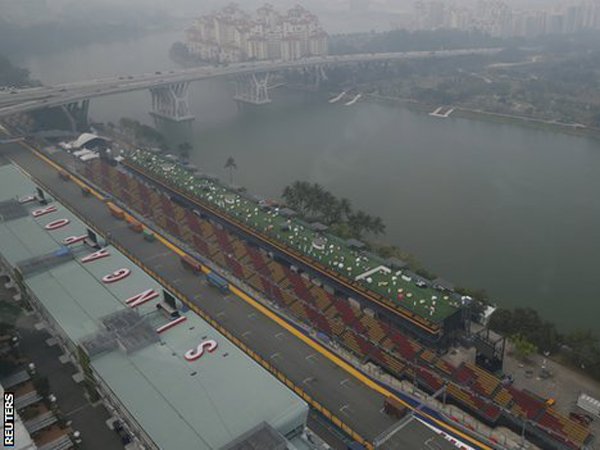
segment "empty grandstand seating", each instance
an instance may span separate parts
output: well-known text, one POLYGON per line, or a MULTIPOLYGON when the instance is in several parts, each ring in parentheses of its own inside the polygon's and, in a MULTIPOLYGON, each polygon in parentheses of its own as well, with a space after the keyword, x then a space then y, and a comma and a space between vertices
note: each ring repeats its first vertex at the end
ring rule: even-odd
POLYGON ((464 364, 470 369, 473 375, 472 388, 477 392, 487 397, 492 397, 494 393, 499 387, 501 383, 499 379, 495 376, 491 374, 483 369, 471 363, 464 364))
POLYGON ((271 273, 271 277, 274 282, 281 284, 284 288, 290 286, 285 273, 282 268, 280 264, 274 261, 270 261, 268 264, 268 267, 271 273))
POLYGON ((340 336, 346 329, 345 325, 344 324, 341 320, 342 319, 328 319, 328 323, 329 323, 332 330, 334 336, 340 336))
POLYGON ((389 354, 383 351, 379 351, 374 354, 374 359, 383 367, 393 374, 398 377, 402 377, 406 368, 406 366, 403 362, 389 354))
POLYGON ((545 406, 545 403, 526 392, 517 389, 511 386, 508 390, 513 400, 512 412, 519 417, 525 416, 529 419, 535 418, 542 410, 545 406))
POLYGON ((451 377, 456 369, 455 368, 455 367, 446 361, 442 358, 438 358, 435 364, 436 369, 437 369, 447 376, 451 377))
POLYGON ((247 249, 245 244, 241 241, 238 239, 232 239, 231 243, 235 257, 242 263, 246 263, 245 262, 248 257, 247 249))
POLYGON ((385 331, 378 320, 366 314, 364 314, 360 319, 360 323, 364 326, 367 335, 371 341, 375 343, 379 343, 385 336, 385 331))
POLYGON ((501 414, 501 410, 490 401, 484 401, 472 393, 452 382, 447 384, 447 395, 471 410, 471 411, 480 413, 482 415, 488 420, 492 422, 496 421, 501 414))
POLYGON ((356 335, 350 330, 346 330, 341 336, 342 342, 346 348, 350 350, 358 356, 364 358, 366 355, 363 348, 359 343, 356 335))
POLYGON ((434 361, 437 359, 437 355, 432 351, 426 348, 419 354, 419 358, 424 362, 428 364, 433 365, 434 361))
POLYGON ((323 289, 315 286, 311 290, 311 295, 312 293, 317 306, 324 314, 331 306, 333 301, 332 296, 323 289))
POLYGON ((590 433, 588 429, 582 425, 557 413, 557 412, 550 408, 542 413, 537 422, 541 427, 545 428, 547 432, 553 432, 576 444, 583 444, 587 439, 590 433))
POLYGON ((252 246, 248 246, 248 253, 250 257, 255 270, 256 271, 269 276, 269 270, 267 267, 267 263, 268 261, 259 250, 252 246))
POLYGON ((285 268, 286 275, 292 286, 296 294, 301 298, 307 299, 310 298, 312 299, 312 295, 303 282, 301 278, 298 274, 293 271, 285 268))
POLYGON ((460 384, 464 385, 469 384, 474 377, 474 375, 470 368, 466 364, 462 364, 454 373, 454 379, 460 384))
POLYGON ((306 309, 309 317, 312 323, 315 324, 316 328, 329 336, 333 335, 332 334, 332 329, 327 318, 321 314, 318 310, 309 307, 306 309))
POLYGON ((440 389, 444 385, 444 380, 439 376, 433 372, 427 369, 422 367, 417 367, 417 380, 419 384, 425 384, 432 393, 440 389))
POLYGON ((404 335, 394 330, 391 330, 389 336, 390 338, 396 346, 395 349, 403 358, 412 361, 417 354, 422 350, 422 347, 404 335))
POLYGON ((215 233, 217 240, 222 252, 233 255, 234 254, 234 250, 230 242, 229 238, 229 234, 223 230, 215 227, 215 233))
POLYGON ((513 400, 512 396, 508 390, 504 387, 499 388, 494 396, 494 400, 499 406, 504 407, 508 407, 509 405, 513 400))
POLYGON ((347 301, 337 298, 334 303, 333 306, 337 312, 337 316, 340 317, 347 326, 351 326, 355 322, 357 318, 353 309, 349 305, 347 301))

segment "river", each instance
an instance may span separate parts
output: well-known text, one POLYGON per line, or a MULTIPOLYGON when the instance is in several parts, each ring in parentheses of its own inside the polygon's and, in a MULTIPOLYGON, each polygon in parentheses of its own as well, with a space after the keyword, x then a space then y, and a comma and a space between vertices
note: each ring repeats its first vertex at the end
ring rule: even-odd
MULTIPOLYGON (((235 183, 266 196, 278 196, 285 185, 297 179, 321 183, 337 195, 349 198, 356 207, 382 217, 387 225, 386 240, 414 254, 426 267, 458 285, 485 289, 499 306, 531 306, 566 330, 583 327, 600 331, 600 277, 596 272, 600 249, 600 144, 595 140, 518 126, 455 118, 437 119, 399 107, 361 102, 350 107, 328 103, 325 99, 284 92, 276 94, 274 103, 260 110, 238 112, 224 80, 194 83, 191 101, 196 120, 188 138, 195 145, 191 159, 205 171, 226 177, 223 165, 229 155, 236 159, 235 183)), ((122 75, 177 67, 166 56, 171 43, 181 37, 176 33, 164 33, 121 43, 101 44, 25 59, 19 63, 32 70, 32 76, 50 84, 116 74, 122 75)), ((145 91, 91 100, 90 115, 95 120, 116 122, 121 117, 133 117, 149 123, 150 95, 145 91)))

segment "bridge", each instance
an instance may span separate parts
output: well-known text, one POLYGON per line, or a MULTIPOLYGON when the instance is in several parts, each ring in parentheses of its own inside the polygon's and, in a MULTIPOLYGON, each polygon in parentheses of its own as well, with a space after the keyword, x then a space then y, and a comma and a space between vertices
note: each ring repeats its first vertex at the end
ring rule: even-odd
POLYGON ((262 61, 237 63, 224 66, 207 66, 134 75, 117 76, 63 84, 0 92, 0 117, 29 112, 45 108, 61 108, 70 120, 73 129, 84 126, 87 122, 87 114, 90 98, 147 89, 152 93, 152 114, 156 120, 187 121, 194 119, 189 110, 188 88, 191 81, 227 77, 233 79, 235 86, 234 99, 238 102, 258 105, 270 102, 269 93, 269 74, 290 70, 310 70, 316 85, 327 78, 326 71, 329 67, 365 63, 377 63, 415 59, 472 55, 490 55, 499 52, 500 48, 488 48, 484 49, 470 49, 341 55, 313 57, 290 61, 262 61))

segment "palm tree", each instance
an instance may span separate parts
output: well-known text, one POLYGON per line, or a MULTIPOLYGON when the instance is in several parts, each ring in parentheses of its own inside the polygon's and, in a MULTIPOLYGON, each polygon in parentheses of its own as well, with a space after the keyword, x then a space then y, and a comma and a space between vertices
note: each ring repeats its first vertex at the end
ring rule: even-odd
POLYGON ((385 231, 386 227, 381 218, 377 216, 373 217, 370 217, 370 224, 368 230, 369 231, 374 234, 377 235, 383 234, 385 231))
POLYGON ((329 209, 325 212, 324 216, 329 226, 330 225, 346 223, 349 217, 352 213, 351 205, 349 200, 345 198, 339 199, 339 200, 335 197, 331 199, 330 205, 329 203, 327 207, 329 209))
POLYGON ((325 200, 326 192, 324 188, 318 183, 314 183, 308 186, 307 195, 306 201, 307 201, 307 211, 313 217, 318 214, 321 210, 323 201, 325 200))
POLYGON ((329 224, 330 224, 336 221, 338 201, 336 197, 328 191, 324 191, 321 196, 319 204, 319 218, 329 224))
POLYGON ((308 182, 302 181, 295 181, 292 186, 292 187, 296 201, 295 208, 303 215, 307 215, 310 209, 311 199, 310 199, 312 195, 311 190, 311 186, 308 182))
POLYGON ((285 202, 290 208, 294 209, 296 208, 295 203, 296 205, 296 201, 295 192, 292 186, 288 185, 284 189, 282 193, 282 197, 285 202))
POLYGON ((352 213, 352 208, 351 203, 347 198, 343 198, 339 200, 338 207, 340 214, 340 220, 343 220, 348 218, 352 213))
POLYGON ((348 223, 350 227, 356 236, 360 238, 364 232, 368 228, 370 221, 370 216, 362 211, 358 211, 348 217, 348 223))
POLYGON ((233 170, 238 168, 234 158, 230 156, 227 160, 225 164, 224 168, 229 169, 230 177, 230 184, 233 184, 233 170))
POLYGON ((298 193, 298 180, 293 183, 285 187, 282 196, 288 206, 293 209, 299 210, 299 205, 300 201, 298 193))

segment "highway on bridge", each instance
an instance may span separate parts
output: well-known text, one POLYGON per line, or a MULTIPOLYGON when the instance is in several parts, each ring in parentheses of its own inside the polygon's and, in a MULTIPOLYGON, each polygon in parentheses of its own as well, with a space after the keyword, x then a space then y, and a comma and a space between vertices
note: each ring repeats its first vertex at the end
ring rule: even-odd
POLYGON ((468 49, 390 53, 376 53, 312 57, 291 61, 264 61, 237 63, 224 66, 208 66, 133 75, 126 74, 122 75, 57 85, 15 90, 16 89, 0 91, 0 117, 18 113, 22 113, 48 107, 56 107, 96 97, 164 86, 185 82, 222 77, 282 71, 282 70, 372 62, 396 61, 401 60, 472 55, 488 55, 500 52, 500 48, 486 48, 484 49, 468 49))

